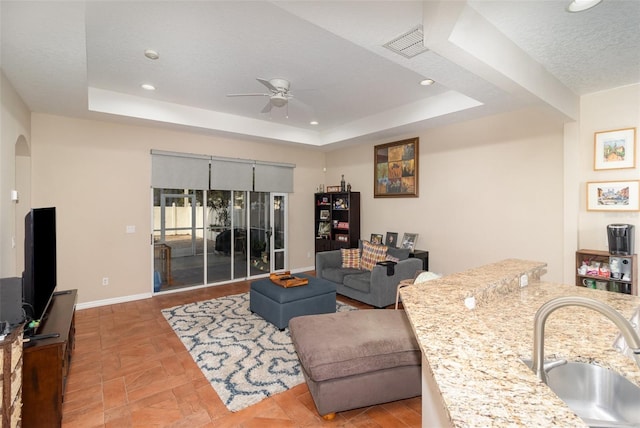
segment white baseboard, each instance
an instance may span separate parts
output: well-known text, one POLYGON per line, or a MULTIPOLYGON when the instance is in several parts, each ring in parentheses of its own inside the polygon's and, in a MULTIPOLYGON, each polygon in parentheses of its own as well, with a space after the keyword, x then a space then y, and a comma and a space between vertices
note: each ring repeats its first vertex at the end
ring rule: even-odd
POLYGON ((150 298, 154 295, 151 293, 142 293, 144 294, 139 294, 119 297, 108 299, 94 301, 76 304, 76 308, 78 310, 87 309, 97 307, 128 302, 150 298))
MULTIPOLYGON (((154 293, 148 292, 150 293, 145 293, 125 296, 108 299, 94 301, 76 304, 76 310, 80 310, 128 302, 150 298, 154 297, 154 293)), ((172 290, 171 293, 177 293, 177 292, 193 290, 199 288, 209 287, 217 285, 224 285, 222 284, 209 284, 207 285, 203 285, 192 287, 188 287, 181 289, 172 290)), ((315 270, 315 266, 297 268, 290 272, 294 273, 306 272, 315 270)), ((224 284, 232 282, 244 281, 244 279, 226 282, 224 284)), ((167 294, 163 292, 159 294, 167 294)))

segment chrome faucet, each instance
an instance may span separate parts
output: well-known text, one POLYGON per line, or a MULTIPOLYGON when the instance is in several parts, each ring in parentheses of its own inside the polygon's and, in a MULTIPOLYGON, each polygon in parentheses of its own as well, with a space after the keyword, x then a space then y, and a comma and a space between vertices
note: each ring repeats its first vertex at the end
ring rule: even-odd
POLYGON ((538 378, 545 383, 547 383, 547 378, 544 363, 544 335, 545 323, 550 314, 559 308, 571 306, 578 306, 592 309, 602 314, 612 321, 618 328, 625 339, 634 356, 636 364, 640 367, 640 338, 632 326, 621 314, 611 307, 603 303, 593 299, 575 296, 561 297, 550 300, 541 306, 535 314, 534 323, 534 339, 532 369, 538 378))

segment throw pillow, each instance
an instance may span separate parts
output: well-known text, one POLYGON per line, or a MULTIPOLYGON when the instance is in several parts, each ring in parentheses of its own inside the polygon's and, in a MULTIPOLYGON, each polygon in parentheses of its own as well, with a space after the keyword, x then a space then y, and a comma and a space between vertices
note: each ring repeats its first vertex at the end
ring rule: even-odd
POLYGON ((360 269, 361 264, 360 261, 360 249, 356 248, 349 249, 341 248, 342 264, 342 268, 349 268, 360 269))
POLYGON ((396 262, 396 263, 400 261, 400 259, 389 254, 386 255, 386 260, 389 261, 396 262))
POLYGON ((388 247, 383 245, 379 245, 373 244, 367 241, 363 241, 363 247, 361 261, 361 268, 367 270, 371 271, 377 262, 384 261, 386 257, 388 247))

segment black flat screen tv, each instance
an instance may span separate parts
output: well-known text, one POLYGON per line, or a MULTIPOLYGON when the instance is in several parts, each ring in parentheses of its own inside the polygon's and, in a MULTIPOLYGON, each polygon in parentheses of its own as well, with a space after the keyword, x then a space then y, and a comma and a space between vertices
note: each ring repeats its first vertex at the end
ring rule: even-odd
MULTIPOLYGON (((32 209, 25 217, 25 269, 23 273, 23 306, 27 320, 43 320, 52 297, 57 286, 56 230, 56 212, 55 207, 32 209)), ((30 333, 35 334, 37 327, 30 329, 30 333)))

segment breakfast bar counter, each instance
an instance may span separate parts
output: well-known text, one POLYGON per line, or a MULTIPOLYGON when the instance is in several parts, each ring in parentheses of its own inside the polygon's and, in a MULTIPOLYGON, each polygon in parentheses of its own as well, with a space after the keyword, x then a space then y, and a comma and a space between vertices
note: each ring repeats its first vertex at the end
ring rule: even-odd
MULTIPOLYGON (((545 263, 512 259, 495 263, 401 289, 402 302, 423 353, 423 426, 486 427, 543 426, 587 426, 520 360, 532 358, 534 316, 539 307, 553 298, 567 296, 581 296, 596 299, 614 308, 628 320, 640 305, 640 297, 568 285, 540 281, 546 267, 545 263), (521 287, 523 278, 528 285, 521 287)), ((612 345, 619 331, 610 320, 593 310, 573 306, 558 309, 549 316, 545 330, 545 359, 564 358, 571 361, 586 362, 613 369, 640 386, 640 370, 632 359, 614 349, 612 345)))

